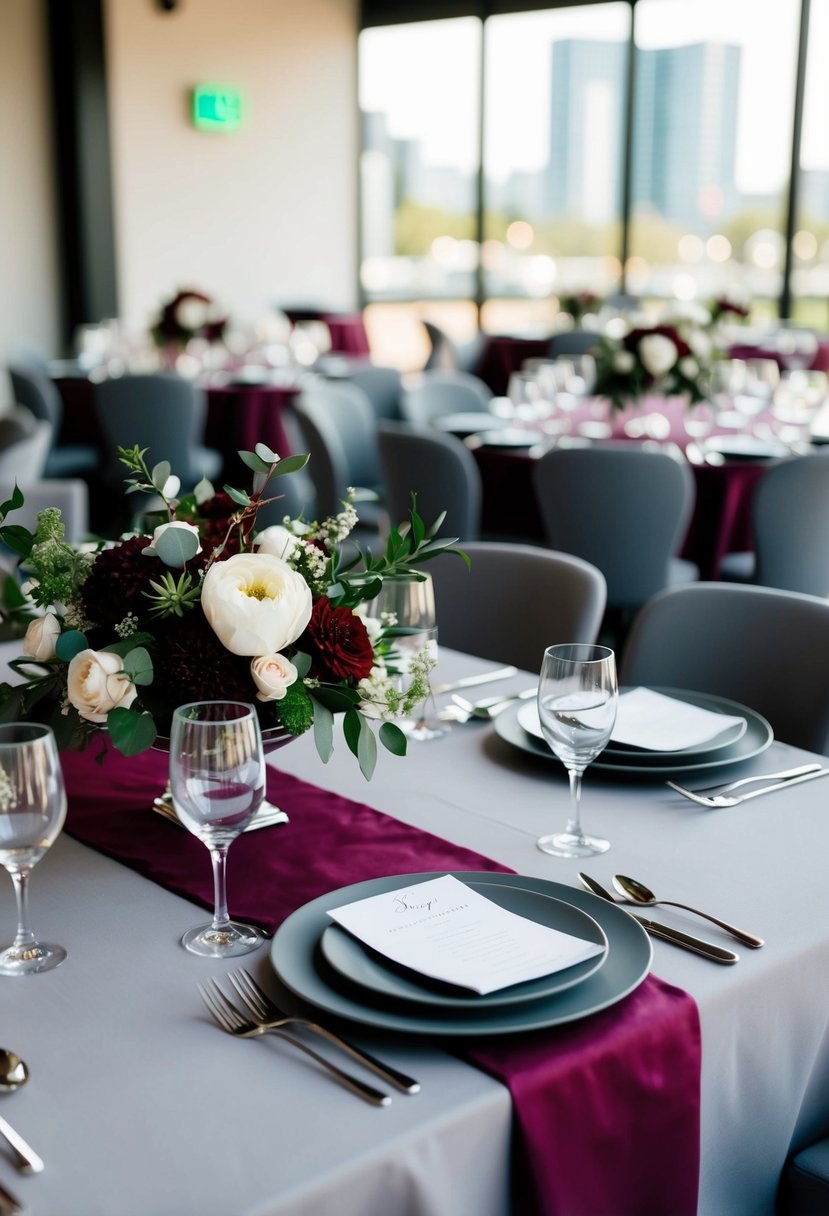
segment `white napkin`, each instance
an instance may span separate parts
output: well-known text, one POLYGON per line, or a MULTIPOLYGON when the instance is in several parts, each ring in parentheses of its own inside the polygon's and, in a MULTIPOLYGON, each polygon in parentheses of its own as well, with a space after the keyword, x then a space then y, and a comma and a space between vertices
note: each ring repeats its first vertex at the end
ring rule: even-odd
POLYGON ((642 749, 667 752, 704 744, 712 741, 726 731, 746 726, 745 719, 708 710, 656 692, 647 688, 639 687, 619 696, 616 722, 610 741, 642 749))
POLYGON ((423 974, 484 994, 552 973, 603 953, 604 947, 532 921, 500 907, 453 876, 445 875, 328 910, 328 915, 364 943, 393 960, 423 974))

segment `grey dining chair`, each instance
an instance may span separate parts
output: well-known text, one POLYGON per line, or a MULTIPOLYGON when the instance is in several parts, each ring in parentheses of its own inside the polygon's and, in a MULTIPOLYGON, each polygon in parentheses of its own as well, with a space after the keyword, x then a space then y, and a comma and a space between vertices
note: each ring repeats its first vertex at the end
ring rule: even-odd
POLYGON ((829 454, 818 453, 788 459, 770 466, 755 488, 750 509, 755 553, 728 553, 719 566, 719 577, 731 581, 746 582, 826 597, 829 596, 829 454))
POLYGON ((415 425, 428 426, 436 417, 463 412, 487 413, 492 399, 492 392, 485 383, 473 375, 459 371, 444 371, 435 370, 423 372, 416 383, 404 389, 401 401, 401 413, 404 420, 415 425))
MULTIPOLYGON (((37 513, 51 507, 59 507, 65 530, 65 540, 72 544, 78 544, 89 536, 89 489, 86 481, 80 478, 75 479, 17 480, 25 499, 23 506, 8 513, 7 522, 24 526, 31 531, 35 530, 37 513)), ((5 501, 10 497, 14 487, 14 479, 9 479, 7 474, 0 479, 0 500, 5 501)))
POLYGON ((591 353, 597 345, 600 335, 595 331, 583 329, 574 329, 553 336, 548 344, 547 357, 551 359, 573 355, 579 355, 591 353))
POLYGON ((743 703, 768 718, 776 736, 789 744, 825 753, 829 734, 829 602, 815 597, 777 589, 725 583, 700 583, 666 590, 652 599, 638 614, 627 637, 620 665, 620 681, 627 685, 661 685, 725 696, 743 703))
POLYGON ((464 443, 456 437, 436 430, 386 421, 378 425, 378 441, 385 499, 390 518, 396 523, 408 519, 413 494, 415 494, 418 514, 430 526, 444 510, 447 516, 439 532, 444 536, 456 536, 465 541, 479 539, 481 523, 482 495, 481 477, 476 461, 464 443))
POLYGON ((381 498, 382 484, 377 439, 377 422, 368 397, 361 389, 347 383, 319 381, 303 391, 292 405, 304 449, 311 453, 307 469, 315 490, 317 514, 322 518, 340 512, 349 487, 354 487, 357 492, 355 504, 363 529, 374 532, 383 518, 381 498))
POLYGON ((20 486, 44 478, 49 453, 53 440, 53 426, 48 420, 35 417, 26 407, 17 406, 0 419, 0 481, 12 483, 16 480, 20 486))
POLYGON ((459 545, 470 558, 469 568, 454 554, 441 555, 427 566, 434 582, 436 610, 440 643, 458 650, 532 671, 539 671, 546 646, 562 642, 595 642, 605 609, 606 587, 604 577, 595 567, 577 557, 530 545, 481 541, 459 545))
POLYGON ((114 377, 94 385, 93 399, 98 423, 108 450, 103 475, 111 484, 120 487, 126 473, 113 454, 118 446, 146 448, 149 466, 165 460, 169 462, 173 473, 181 479, 182 490, 191 490, 204 476, 212 481, 218 478, 222 468, 222 457, 219 452, 202 445, 207 407, 205 391, 189 380, 171 373, 148 373, 114 377))
POLYGON ((783 1170, 777 1210, 780 1216, 824 1216, 829 1210, 829 1135, 791 1155, 783 1170))
POLYGON ((341 378, 341 382, 353 385, 364 392, 369 400, 376 418, 398 420, 401 416, 402 376, 397 368, 368 364, 363 366, 353 367, 346 371, 341 378))
POLYGON ((608 608, 628 610, 638 608, 664 587, 694 581, 700 576, 696 566, 675 556, 687 529, 696 493, 690 466, 662 452, 646 450, 622 441, 590 448, 555 448, 539 459, 534 470, 534 485, 547 543, 551 548, 577 555, 597 566, 606 578, 608 608))
POLYGON ((63 404, 59 391, 49 375, 47 362, 35 354, 18 352, 8 363, 8 371, 15 402, 29 410, 37 418, 51 425, 51 440, 44 471, 46 477, 68 478, 95 473, 100 462, 99 454, 94 446, 81 444, 63 444, 58 441, 63 414, 63 404))

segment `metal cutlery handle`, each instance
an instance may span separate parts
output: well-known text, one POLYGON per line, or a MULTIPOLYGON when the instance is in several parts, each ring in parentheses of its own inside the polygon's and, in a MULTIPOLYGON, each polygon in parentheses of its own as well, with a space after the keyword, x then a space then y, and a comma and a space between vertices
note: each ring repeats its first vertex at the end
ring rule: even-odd
POLYGON ((361 1063, 403 1091, 412 1094, 419 1092, 421 1087, 415 1079, 376 1058, 368 1052, 340 1036, 323 1025, 303 1019, 289 1017, 284 1020, 303 1026, 320 1035, 361 1063))
POLYGON ((756 935, 743 930, 708 913, 676 901, 661 899, 657 902, 663 905, 678 908, 690 912, 707 920, 716 925, 743 943, 753 948, 761 948, 764 944, 764 940, 756 935))
POLYGON ((273 1027, 264 1027, 262 1033, 277 1035, 312 1058, 347 1089, 375 1105, 386 1106, 391 1103, 391 1097, 340 1068, 326 1057, 317 1052, 306 1043, 281 1028, 273 1027))
POLYGON ((438 695, 456 690, 506 679, 518 674, 518 670, 514 665, 489 672, 461 678, 451 682, 433 686, 432 693, 438 695))
POLYGON ((712 793, 725 794, 747 785, 759 782, 770 781, 787 781, 794 778, 812 773, 817 773, 822 765, 816 762, 795 768, 778 772, 761 774, 743 778, 725 785, 715 785, 695 790, 696 793, 712 793))
POLYGON ((829 768, 824 768, 804 774, 798 777, 794 777, 784 781, 777 782, 769 786, 765 786, 758 790, 750 791, 739 796, 740 801, 744 801, 781 789, 829 775, 829 768))
POLYGON ((13 1150, 17 1158, 19 1167, 24 1173, 40 1173, 44 1168, 44 1162, 21 1135, 4 1119, 0 1116, 0 1135, 2 1135, 13 1150))
POLYGON ((710 960, 723 964, 732 964, 739 961, 739 955, 734 952, 721 947, 663 924, 636 915, 635 917, 652 936, 689 950, 710 960))

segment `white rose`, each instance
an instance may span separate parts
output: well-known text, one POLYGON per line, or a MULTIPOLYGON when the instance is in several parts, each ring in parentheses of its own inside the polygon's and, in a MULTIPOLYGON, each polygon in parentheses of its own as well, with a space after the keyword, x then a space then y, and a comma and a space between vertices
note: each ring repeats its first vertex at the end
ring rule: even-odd
POLYGON ((633 354, 625 348, 616 352, 613 357, 612 364, 613 370, 618 373, 627 374, 631 372, 635 365, 635 360, 633 354))
POLYGON ((262 531, 256 538, 254 542, 259 552, 272 555, 284 561, 288 560, 300 545, 298 538, 290 531, 282 525, 274 525, 262 531))
POLYGON ((678 353, 675 343, 666 335, 658 334, 648 334, 640 340, 638 346, 639 354, 643 365, 648 373, 655 378, 659 378, 665 375, 675 364, 678 353))
POLYGON ((287 688, 297 680, 298 672, 296 667, 281 654, 270 654, 254 658, 251 664, 251 673, 258 690, 256 695, 258 700, 263 701, 282 700, 286 694, 287 688))
POLYGON ((688 334, 687 339, 688 346, 698 359, 705 360, 710 356, 712 348, 712 343, 708 334, 700 330, 695 330, 688 334))
POLYGON ((236 554, 226 560, 215 562, 207 572, 202 587, 201 604, 206 618, 221 642, 231 653, 251 657, 278 653, 300 636, 310 620, 312 605, 311 592, 304 579, 285 562, 269 554, 236 554))
POLYGON ((695 359, 689 356, 687 356, 680 360, 677 366, 679 371, 686 379, 693 380, 700 372, 699 366, 695 359))
POLYGON ((82 717, 90 722, 105 723, 108 713, 115 707, 129 707, 137 696, 137 690, 124 671, 121 657, 112 652, 97 652, 88 648, 75 656, 68 665, 67 690, 69 701, 82 717))
POLYGON ((175 315, 176 320, 183 330, 194 332, 198 331, 207 323, 209 315, 209 307, 204 301, 191 297, 186 297, 176 305, 175 315))
POLYGON ((38 660, 49 660, 55 658, 56 648, 56 643, 61 631, 60 623, 54 613, 48 612, 42 617, 36 619, 31 622, 24 637, 22 648, 24 654, 38 660))

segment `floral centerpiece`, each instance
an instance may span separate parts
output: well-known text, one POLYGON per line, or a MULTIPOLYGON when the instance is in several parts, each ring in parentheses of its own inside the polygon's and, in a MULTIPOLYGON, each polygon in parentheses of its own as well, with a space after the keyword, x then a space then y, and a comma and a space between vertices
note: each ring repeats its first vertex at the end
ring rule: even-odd
POLYGON ((710 319, 712 327, 716 326, 721 322, 743 323, 751 316, 748 301, 742 294, 734 290, 724 293, 717 297, 709 306, 710 319))
POLYGON ((562 312, 572 317, 574 324, 579 325, 586 315, 597 314, 602 304, 602 298, 590 290, 582 290, 574 293, 564 294, 559 295, 559 307, 562 312))
POLYGON ((596 375, 594 393, 609 398, 612 408, 622 410, 638 402, 647 392, 658 392, 666 396, 684 396, 690 406, 705 399, 710 368, 716 352, 711 338, 704 328, 702 313, 708 311, 677 307, 657 323, 635 325, 620 337, 601 336, 596 343, 596 375))
POLYGON ((127 493, 150 493, 163 507, 149 516, 150 528, 79 550, 66 543, 59 510, 40 511, 34 533, 5 519, 25 501, 18 487, 0 507, 0 540, 19 554, 29 579, 4 605, 9 618, 26 628, 21 657, 9 663, 23 682, 0 684, 0 721, 31 719, 51 725, 61 748, 81 748, 97 736, 126 755, 137 755, 168 734, 175 706, 217 697, 255 703, 262 728, 296 737, 312 727, 319 755, 326 761, 332 752, 335 715, 341 715, 344 737, 368 779, 376 763, 377 739, 393 754, 405 754, 407 738, 391 719, 411 712, 427 695, 430 660, 425 653, 405 694, 394 679, 383 629, 359 612, 377 594, 385 578, 418 573, 413 567, 454 547, 454 540, 435 538, 443 518, 427 529, 413 506, 408 524, 391 529, 384 554, 377 557, 356 547, 346 560, 341 547, 358 519, 350 498, 340 514, 319 522, 291 521, 256 532, 256 517, 273 483, 307 463, 305 454, 281 459, 263 444, 239 456, 254 474, 251 494, 228 486, 218 492, 204 479, 191 494, 178 499, 179 484, 166 461, 149 468, 144 450, 120 448, 117 455, 128 471, 127 493))
POLYGON ((219 313, 211 297, 195 290, 187 289, 180 291, 163 306, 151 329, 152 338, 159 347, 173 346, 183 349, 191 339, 199 338, 211 343, 221 341, 228 320, 219 313))

